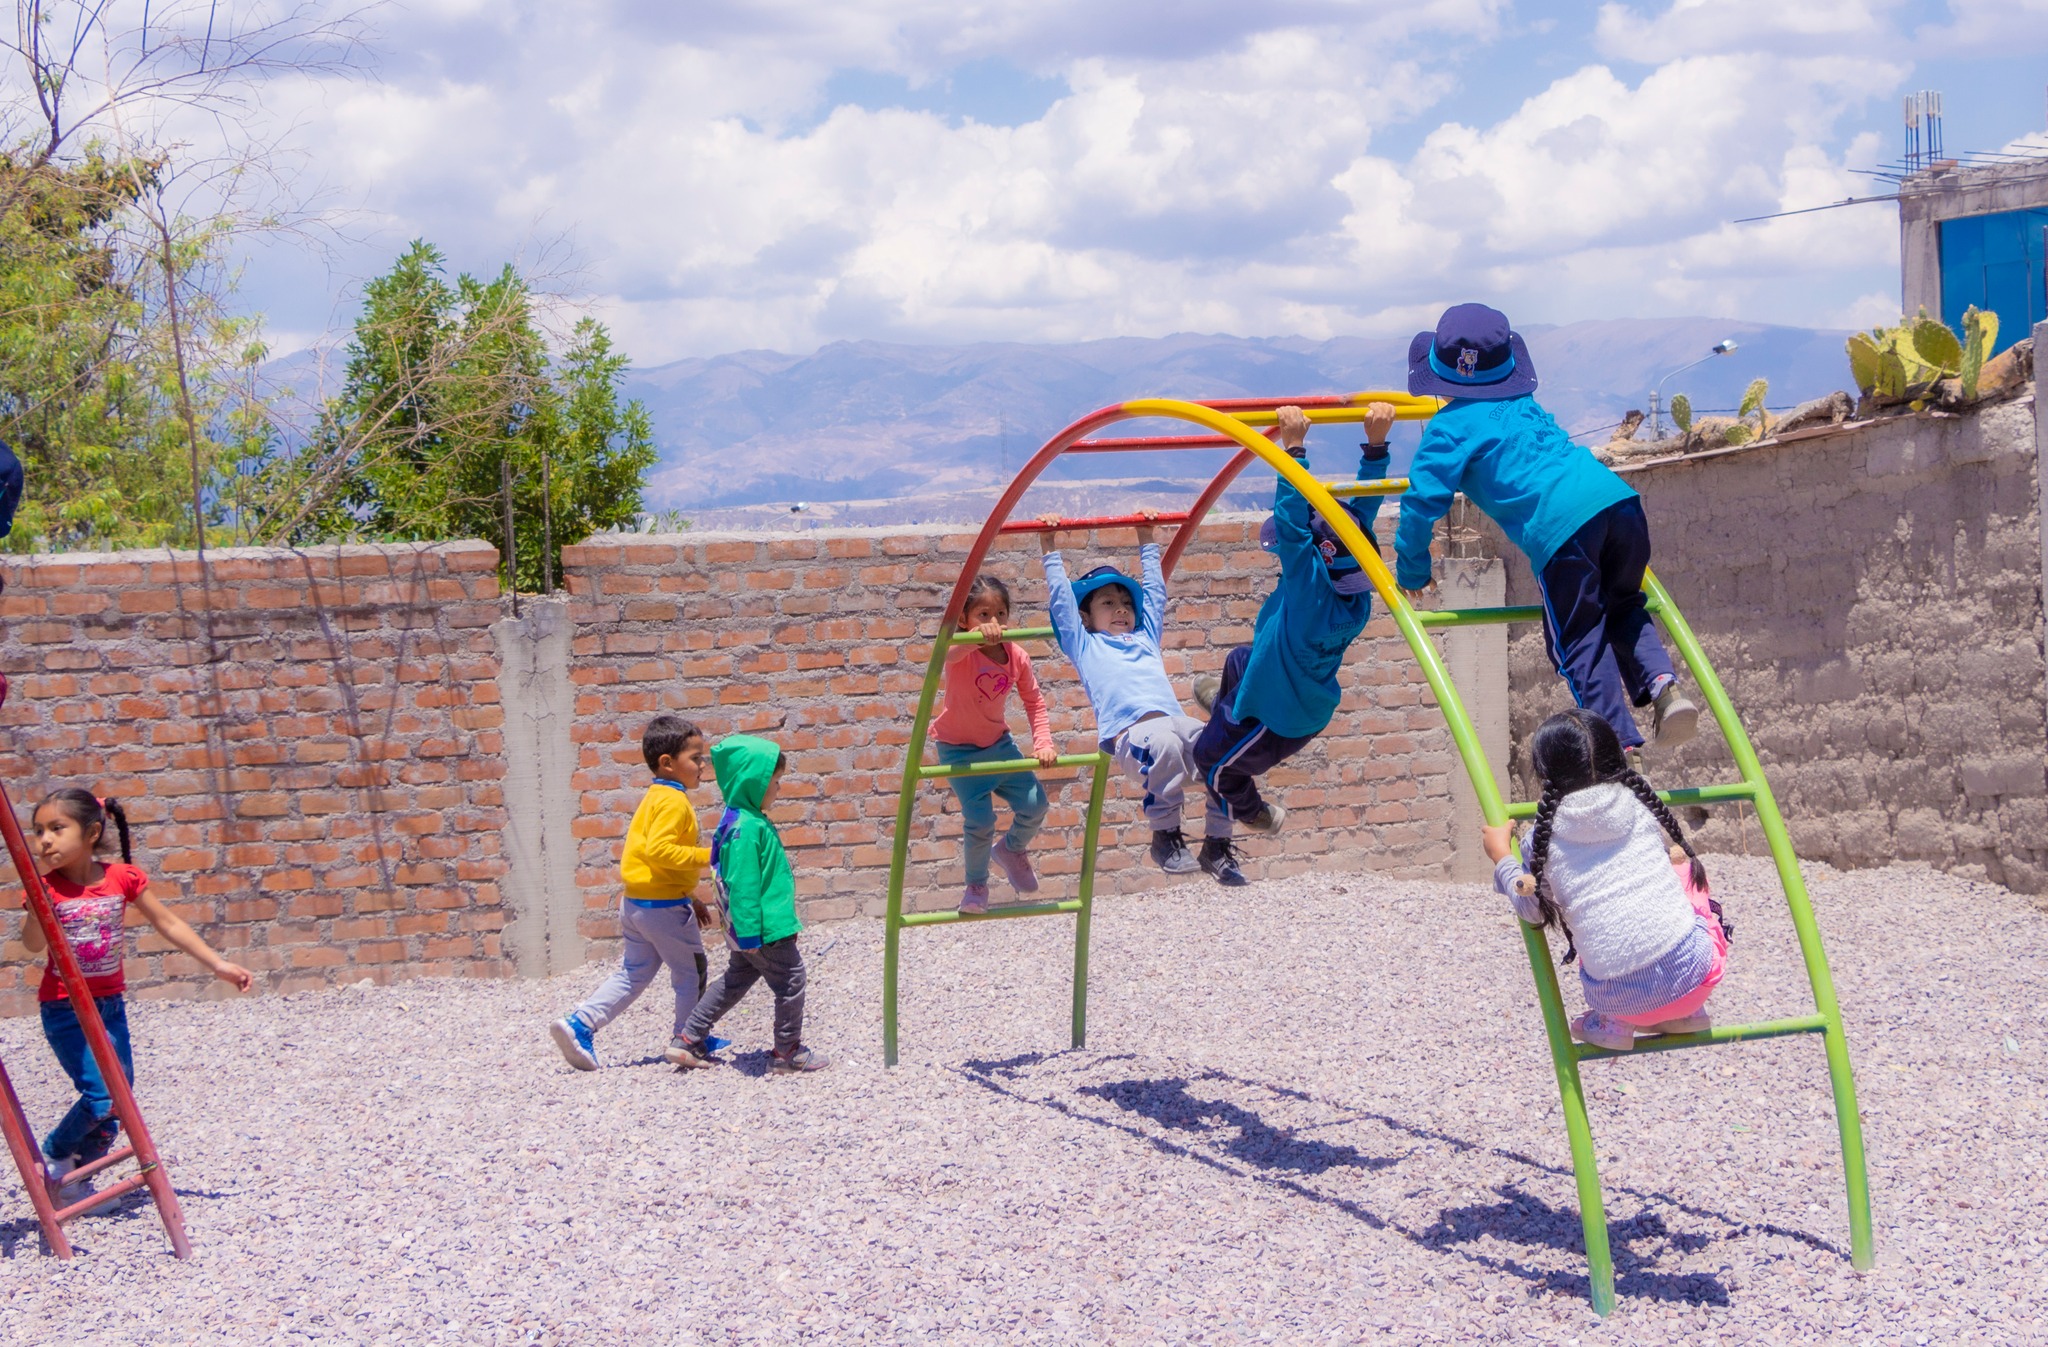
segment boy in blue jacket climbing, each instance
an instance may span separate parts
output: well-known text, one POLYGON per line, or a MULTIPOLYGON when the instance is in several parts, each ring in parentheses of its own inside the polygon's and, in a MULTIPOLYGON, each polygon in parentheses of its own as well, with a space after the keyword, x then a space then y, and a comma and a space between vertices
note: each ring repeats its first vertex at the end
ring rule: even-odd
POLYGON ((711 858, 717 878, 730 955, 726 970, 702 995, 667 1057, 684 1069, 717 1065, 709 1040, 710 1029, 760 981, 766 981, 774 997, 774 1048, 768 1070, 782 1075, 814 1071, 826 1066, 826 1058, 801 1044, 807 974, 795 940, 802 928, 796 912, 794 876, 778 834, 765 812, 773 804, 786 762, 783 752, 773 741, 739 733, 722 739, 710 750, 714 772, 727 807, 712 841, 711 858))
POLYGON ((1480 304, 1460 304, 1445 311, 1434 333, 1417 333, 1409 353, 1409 392, 1452 399, 1429 422, 1411 466, 1397 533, 1397 581, 1413 597, 1425 592, 1433 579, 1430 549, 1433 527, 1461 491, 1526 554, 1542 591, 1546 646, 1578 705, 1607 721, 1628 749, 1644 744, 1630 707, 1653 706, 1653 743, 1658 749, 1675 748, 1697 733, 1698 708, 1679 692, 1672 664, 1646 611, 1641 585, 1651 555, 1647 524, 1638 495, 1585 448, 1576 444, 1532 397, 1538 383, 1525 344, 1502 313, 1480 304))
MULTIPOLYGON (((1249 831, 1271 834, 1279 829, 1285 810, 1263 799, 1255 778, 1298 752, 1326 728, 1341 699, 1338 672, 1347 649, 1371 618, 1371 584, 1354 557, 1284 475, 1276 483, 1273 515, 1261 528, 1261 544, 1280 558, 1281 579, 1256 616, 1253 641, 1229 652, 1221 679, 1197 678, 1194 693, 1211 717, 1194 746, 1194 759, 1212 804, 1249 831)), ((1358 474, 1360 480, 1385 478, 1389 461, 1387 437, 1397 413, 1392 404, 1372 403, 1364 420, 1366 438, 1358 474)), ((1298 407, 1279 407, 1277 443, 1306 466, 1305 440, 1310 422, 1298 407)), ((1385 497, 1369 495, 1344 502, 1360 529, 1378 547, 1371 529, 1385 497)), ((1230 887, 1245 884, 1227 838, 1216 877, 1230 887)))

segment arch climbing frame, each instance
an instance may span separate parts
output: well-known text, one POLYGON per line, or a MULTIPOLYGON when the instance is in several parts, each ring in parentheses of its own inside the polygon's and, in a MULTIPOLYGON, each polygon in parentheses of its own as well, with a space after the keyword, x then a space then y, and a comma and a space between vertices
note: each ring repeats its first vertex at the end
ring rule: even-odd
MULTIPOLYGON (((926 782, 966 773, 993 774, 1042 769, 1031 759, 959 767, 925 766, 922 758, 946 658, 954 645, 980 642, 979 634, 957 632, 968 587, 1000 534, 1154 523, 1180 525, 1161 559, 1168 576, 1210 508, 1256 457, 1295 486, 1353 554, 1414 655, 1442 712, 1488 825, 1533 816, 1534 802, 1507 803, 1430 632, 1484 624, 1542 621, 1537 606, 1429 611, 1415 610, 1338 496, 1403 493, 1406 480, 1324 484, 1259 431, 1277 423, 1277 407, 1300 406, 1313 423, 1360 421, 1369 402, 1393 402, 1401 420, 1427 419, 1439 403, 1403 393, 1363 392, 1350 395, 1195 402, 1144 398, 1099 409, 1056 434, 1028 462, 999 499, 964 562, 937 633, 906 752, 893 842, 885 922, 883 1009, 885 1062, 897 1063, 900 944, 904 930, 939 924, 1057 915, 1076 917, 1072 1042, 1078 1049, 1085 1041, 1087 961, 1095 865, 1110 757, 1101 751, 1060 757, 1059 768, 1093 770, 1080 871, 1072 899, 1005 905, 981 914, 903 912, 903 891, 917 791, 926 782), (1062 520, 1056 525, 1009 518, 1030 486, 1060 454, 1233 448, 1238 450, 1186 511, 1147 521, 1135 516, 1062 520), (1196 428, 1187 434, 1130 438, 1090 438, 1118 421, 1174 419, 1196 428)), ((1853 1266, 1867 1270, 1874 1262, 1867 1173, 1851 1066, 1829 966, 1787 830, 1749 738, 1705 653, 1659 578, 1651 572, 1644 581, 1649 611, 1689 669, 1732 754, 1739 781, 1659 793, 1674 806, 1746 802, 1754 809, 1783 889, 1815 1001, 1813 1014, 1640 1040, 1632 1053, 1670 1051, 1785 1035, 1818 1034, 1823 1037, 1842 1148, 1853 1266)), ((1573 1041, 1544 929, 1518 922, 1534 978, 1566 1124, 1587 1252, 1592 1306, 1603 1316, 1615 1307, 1614 1273, 1597 1165, 1579 1068, 1580 1062, 1627 1055, 1573 1041)), ((1005 639, 1050 640, 1050 627, 1006 631, 1005 639)))

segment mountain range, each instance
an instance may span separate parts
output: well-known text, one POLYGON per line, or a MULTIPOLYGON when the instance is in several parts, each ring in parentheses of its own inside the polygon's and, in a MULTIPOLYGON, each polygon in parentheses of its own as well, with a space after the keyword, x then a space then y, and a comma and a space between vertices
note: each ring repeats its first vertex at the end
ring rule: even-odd
MULTIPOLYGON (((935 347, 846 340, 805 355, 747 351, 633 370, 624 389, 649 409, 661 458, 647 485, 649 510, 681 514, 700 527, 819 521, 877 523, 975 520, 1039 444, 1073 420, 1102 405, 1146 395, 1206 399, 1405 388, 1406 339, 1347 337, 1326 340, 1181 334, 1063 344, 992 343, 935 347)), ((1538 398, 1581 441, 1602 440, 1630 408, 1647 408, 1651 384, 1731 338, 1737 349, 1665 381, 1664 398, 1683 391, 1698 411, 1734 409, 1752 378, 1769 380, 1769 406, 1781 409, 1849 384, 1843 331, 1772 326, 1705 318, 1590 321, 1523 330, 1541 381, 1538 398)), ((1052 465, 1027 507, 1091 513, 1178 502, 1224 460, 1219 451, 1072 456, 1052 465)), ((1270 481, 1248 473, 1226 504, 1244 507, 1269 497, 1270 481)), ((1324 475, 1343 474, 1351 463, 1346 451, 1317 462, 1324 475)), ((1356 437, 1324 432, 1309 445, 1350 448, 1356 437)), ((1396 432, 1397 471, 1415 436, 1405 425, 1396 432)), ((1110 434, 1163 433, 1165 423, 1133 424, 1110 434)))

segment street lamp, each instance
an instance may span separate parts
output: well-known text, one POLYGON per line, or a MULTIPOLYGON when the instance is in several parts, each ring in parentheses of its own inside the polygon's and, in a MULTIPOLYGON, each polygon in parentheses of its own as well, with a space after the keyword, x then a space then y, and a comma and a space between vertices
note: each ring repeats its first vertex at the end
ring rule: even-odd
POLYGON ((1715 357, 1727 354, 1737 349, 1738 343, 1732 339, 1724 339, 1711 348, 1707 355, 1662 376, 1653 387, 1650 403, 1651 437, 1653 441, 1661 437, 1660 397, 1662 384, 1672 377, 1705 363, 1715 357))

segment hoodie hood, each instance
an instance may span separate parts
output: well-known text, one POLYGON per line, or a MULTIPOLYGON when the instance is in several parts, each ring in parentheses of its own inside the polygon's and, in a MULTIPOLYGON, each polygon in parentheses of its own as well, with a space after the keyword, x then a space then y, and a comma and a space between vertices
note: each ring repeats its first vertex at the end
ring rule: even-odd
POLYGON ((713 747, 710 754, 717 782, 727 807, 757 813, 781 753, 779 746, 769 739, 743 734, 733 734, 720 739, 713 747))
POLYGON ((1648 813, 1627 787, 1617 782, 1607 782, 1574 792, 1560 800, 1553 820, 1551 836, 1570 843, 1585 844, 1617 840, 1627 836, 1637 824, 1638 815, 1648 813))

